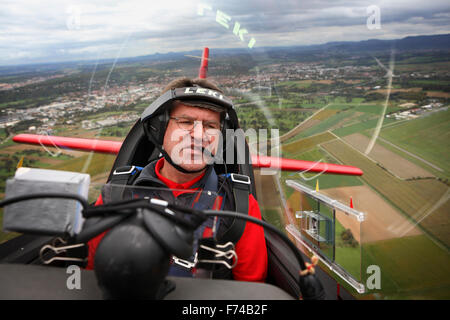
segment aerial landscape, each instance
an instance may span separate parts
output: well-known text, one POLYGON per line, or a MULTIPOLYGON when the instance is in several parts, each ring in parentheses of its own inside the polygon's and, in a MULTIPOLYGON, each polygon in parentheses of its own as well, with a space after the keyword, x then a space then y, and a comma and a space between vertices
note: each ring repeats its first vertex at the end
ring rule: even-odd
MULTIPOLYGON (((349 165, 360 168, 365 174, 358 176, 255 169, 256 192, 264 219, 295 240, 295 229, 300 230, 307 219, 297 213, 316 208, 308 195, 290 186, 292 180, 365 214, 364 222, 337 211, 333 253, 326 245, 320 249, 359 282, 365 284, 369 279, 368 266, 381 266, 381 289, 366 290, 362 295, 344 281, 340 284, 358 299, 450 299, 450 287, 450 33, 404 37, 388 40, 330 41, 315 45, 267 46, 250 48, 215 48, 211 46, 208 78, 218 84, 233 101, 243 130, 276 129, 279 135, 279 155, 285 158, 349 165)), ((83 152, 64 148, 14 143, 13 137, 24 133, 123 141, 144 110, 158 97, 165 84, 180 76, 197 77, 201 48, 197 49, 126 57, 8 65, 0 65, 0 198, 4 198, 6 181, 13 176, 20 162, 22 166, 88 173, 93 184, 105 184, 116 155, 83 152)), ((20 235, 12 232, 0 232, 0 244, 20 235)), ((339 278, 330 271, 330 277, 339 278)), ((3 209, 0 213, 1 226, 3 209)))

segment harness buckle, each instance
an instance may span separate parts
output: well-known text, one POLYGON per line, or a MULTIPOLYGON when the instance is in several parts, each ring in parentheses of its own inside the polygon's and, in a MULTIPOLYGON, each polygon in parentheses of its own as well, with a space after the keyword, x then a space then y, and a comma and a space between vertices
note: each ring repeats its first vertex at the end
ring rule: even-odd
POLYGON ((136 166, 133 165, 128 171, 116 171, 120 169, 120 168, 115 169, 115 172, 114 170, 113 175, 119 175, 130 174, 135 170, 136 166))
POLYGON ((197 256, 197 252, 194 257, 194 261, 191 261, 178 258, 174 256, 173 257, 173 261, 174 263, 179 265, 185 268, 190 269, 194 268, 197 264, 198 261, 197 256))
POLYGON ((230 175, 232 182, 234 182, 249 185, 251 184, 251 181, 249 176, 234 173, 230 173, 230 175))

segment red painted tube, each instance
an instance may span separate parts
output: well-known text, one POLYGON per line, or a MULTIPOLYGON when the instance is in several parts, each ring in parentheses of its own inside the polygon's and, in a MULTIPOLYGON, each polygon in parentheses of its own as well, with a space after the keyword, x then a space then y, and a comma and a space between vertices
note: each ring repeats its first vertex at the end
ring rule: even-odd
POLYGON ((252 155, 252 161, 253 167, 278 169, 284 171, 298 171, 319 173, 321 172, 329 174, 334 174, 353 175, 360 176, 364 173, 362 170, 356 167, 350 166, 319 162, 308 161, 275 157, 252 155))
POLYGON ((205 47, 203 52, 200 69, 199 70, 199 78, 202 79, 206 79, 207 75, 208 68, 209 50, 209 48, 205 47))
POLYGON ((51 147, 55 147, 73 149, 84 151, 92 151, 101 153, 114 154, 118 154, 123 142, 118 141, 102 140, 95 139, 75 138, 56 136, 52 136, 29 134, 20 134, 14 137, 13 136, 13 141, 19 143, 25 143, 37 145, 42 145, 51 147))
MULTIPOLYGON (((91 151, 110 154, 118 154, 123 143, 118 141, 76 138, 56 136, 50 136, 30 134, 19 134, 13 138, 13 142, 48 146, 72 149, 84 151, 91 151)), ((362 176, 362 170, 356 167, 343 165, 316 162, 283 158, 264 156, 252 155, 252 165, 256 168, 270 168, 285 171, 296 171, 320 173, 350 175, 362 176)))

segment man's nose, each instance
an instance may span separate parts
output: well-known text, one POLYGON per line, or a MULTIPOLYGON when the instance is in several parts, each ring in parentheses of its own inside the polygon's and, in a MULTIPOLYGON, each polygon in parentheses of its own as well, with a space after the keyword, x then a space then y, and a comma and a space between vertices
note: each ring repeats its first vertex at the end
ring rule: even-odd
POLYGON ((194 121, 194 127, 191 134, 193 134, 193 137, 200 140, 203 140, 204 133, 203 122, 201 121, 194 121))

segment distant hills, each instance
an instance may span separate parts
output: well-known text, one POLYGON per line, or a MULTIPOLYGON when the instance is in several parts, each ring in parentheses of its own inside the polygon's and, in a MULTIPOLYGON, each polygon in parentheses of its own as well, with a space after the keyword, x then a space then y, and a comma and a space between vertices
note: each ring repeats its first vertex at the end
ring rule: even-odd
MULTIPOLYGON (((214 48, 214 55, 220 56, 221 55, 247 53, 251 51, 259 52, 282 51, 295 51, 299 52, 306 51, 328 51, 335 50, 344 52, 381 51, 393 49, 401 51, 404 50, 450 50, 450 34, 445 34, 441 35, 409 36, 401 39, 387 40, 372 39, 360 41, 329 42, 324 44, 303 46, 275 47, 256 47, 252 49, 234 48, 224 49, 214 48)), ((172 52, 163 54, 159 53, 132 58, 123 58, 129 60, 164 60, 168 60, 182 57, 186 55, 195 55, 200 56, 203 48, 197 50, 182 52, 172 52)))
POLYGON ((385 50, 393 48, 397 50, 425 50, 429 49, 442 50, 450 50, 450 34, 446 34, 444 35, 416 36, 405 37, 403 39, 387 40, 369 39, 369 40, 354 42, 332 42, 317 46, 316 49, 320 49, 320 48, 328 50, 333 49, 337 49, 349 51, 362 51, 375 50, 373 51, 385 50))
MULTIPOLYGON (((262 54, 271 56, 275 58, 280 58, 294 54, 323 53, 372 53, 394 49, 397 51, 420 50, 450 50, 450 34, 444 34, 440 35, 410 36, 401 39, 387 40, 372 39, 360 41, 329 42, 324 44, 303 46, 265 47, 255 47, 251 49, 243 48, 230 48, 226 49, 216 48, 212 48, 211 54, 216 57, 238 55, 242 54, 247 55, 249 54, 254 55, 262 54)), ((80 61, 53 63, 30 64, 22 66, 0 66, 0 75, 20 73, 33 69, 41 71, 48 71, 76 65, 89 65, 97 63, 106 64, 113 62, 115 59, 104 59, 100 61, 80 61)), ((158 53, 143 56, 122 58, 117 63, 138 62, 144 61, 148 62, 155 61, 161 62, 185 59, 187 55, 201 56, 203 47, 196 50, 180 52, 158 53)))

